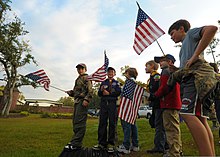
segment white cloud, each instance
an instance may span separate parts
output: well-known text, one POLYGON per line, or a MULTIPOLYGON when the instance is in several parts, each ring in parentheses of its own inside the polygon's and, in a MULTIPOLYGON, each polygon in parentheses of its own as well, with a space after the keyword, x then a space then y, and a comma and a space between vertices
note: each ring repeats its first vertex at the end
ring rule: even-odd
MULTIPOLYGON (((77 75, 75 67, 77 63, 82 62, 86 63, 88 67, 88 73, 90 74, 103 64, 104 57, 103 50, 107 49, 107 54, 110 60, 110 66, 116 67, 117 76, 121 77, 120 71, 120 67, 127 65, 137 68, 139 75, 137 79, 145 83, 149 76, 144 73, 144 66, 147 61, 152 59, 156 55, 163 55, 155 42, 150 46, 139 56, 132 49, 134 34, 134 29, 137 12, 137 6, 135 1, 131 0, 80 0, 82 1, 74 0, 24 0, 13 2, 13 9, 26 24, 25 26, 29 33, 28 38, 30 39, 33 50, 32 54, 39 63, 39 67, 35 67, 30 65, 21 69, 21 73, 25 74, 43 68, 47 73, 51 80, 51 84, 62 89, 67 90, 72 88, 77 75)), ((192 22, 193 26, 212 23, 218 20, 218 7, 219 1, 215 0, 212 4, 205 1, 195 0, 196 6, 191 4, 192 2, 188 0, 184 1, 180 1, 168 0, 169 1, 155 0, 151 1, 139 0, 142 9, 148 13, 151 18, 166 32, 171 23, 181 18, 185 18, 192 22)), ((50 92, 47 92, 42 89, 34 89, 31 87, 22 87, 21 90, 27 98, 42 98, 56 100, 63 96, 68 96, 64 93, 52 88, 50 92)), ((169 53, 173 55, 178 59, 178 49, 174 48, 174 44, 168 35, 164 35, 158 40, 165 53, 169 53)), ((178 66, 178 60, 176 65, 178 66)))

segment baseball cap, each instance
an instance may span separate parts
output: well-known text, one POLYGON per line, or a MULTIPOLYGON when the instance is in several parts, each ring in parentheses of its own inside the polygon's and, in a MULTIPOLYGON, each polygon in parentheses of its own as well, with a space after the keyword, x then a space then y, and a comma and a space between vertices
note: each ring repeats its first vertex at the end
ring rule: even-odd
POLYGON ((85 64, 83 63, 81 63, 77 65, 76 68, 81 67, 86 69, 87 71, 87 68, 85 64))
POLYGON ((158 63, 159 63, 161 59, 166 58, 170 60, 174 63, 176 61, 173 55, 169 54, 167 54, 167 55, 159 57, 154 57, 154 61, 158 63))
POLYGON ((109 67, 108 66, 107 71, 114 70, 112 71, 116 72, 114 68, 113 67, 109 67))

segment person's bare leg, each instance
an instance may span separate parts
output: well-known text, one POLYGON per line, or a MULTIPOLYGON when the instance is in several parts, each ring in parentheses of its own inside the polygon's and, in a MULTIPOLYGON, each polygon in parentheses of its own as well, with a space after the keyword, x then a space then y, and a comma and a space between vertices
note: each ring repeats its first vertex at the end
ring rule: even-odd
POLYGON ((215 157, 215 152, 214 141, 213 134, 207 121, 207 118, 202 117, 198 117, 205 127, 208 133, 209 138, 212 149, 213 154, 215 157))
POLYGON ((206 128, 200 120, 199 118, 193 115, 191 115, 181 114, 182 118, 183 118, 187 125, 197 146, 199 150, 199 155, 202 156, 214 156, 212 148, 212 144, 210 142, 209 135, 206 128))

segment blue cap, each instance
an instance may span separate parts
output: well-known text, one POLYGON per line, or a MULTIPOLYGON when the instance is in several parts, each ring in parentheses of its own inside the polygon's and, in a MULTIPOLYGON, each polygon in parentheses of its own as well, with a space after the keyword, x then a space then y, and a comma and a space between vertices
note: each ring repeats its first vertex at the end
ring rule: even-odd
POLYGON ((159 57, 154 57, 154 61, 158 63, 159 63, 161 59, 166 58, 170 60, 174 63, 176 61, 173 55, 169 54, 167 54, 167 55, 159 57))

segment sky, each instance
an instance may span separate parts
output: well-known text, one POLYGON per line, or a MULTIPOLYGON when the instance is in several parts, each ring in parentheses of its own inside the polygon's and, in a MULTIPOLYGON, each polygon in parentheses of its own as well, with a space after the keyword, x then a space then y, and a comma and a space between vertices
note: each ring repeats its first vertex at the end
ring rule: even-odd
MULTIPOLYGON (((30 41, 30 45, 32 49, 32 54, 39 65, 29 64, 19 69, 19 73, 23 75, 36 71, 40 69, 44 69, 51 81, 52 86, 65 90, 69 90, 73 88, 74 82, 78 75, 75 66, 79 63, 85 63, 87 66, 87 73, 91 74, 104 64, 104 50, 106 50, 109 61, 109 65, 115 68, 117 73, 116 77, 124 78, 121 74, 120 68, 128 65, 137 69, 139 74, 136 80, 146 83, 150 75, 145 73, 145 63, 157 56, 162 56, 162 52, 156 42, 151 45, 138 56, 133 49, 133 45, 136 21, 138 8, 135 0, 18 0, 12 0, 11 6, 13 11, 25 24, 24 28, 30 33, 24 38, 30 41)), ((170 0, 138 0, 140 6, 166 34, 160 37, 158 41, 165 54, 173 54, 177 61, 174 65, 179 66, 179 60, 178 56, 179 48, 176 48, 174 43, 167 33, 169 26, 174 22, 180 19, 186 19, 190 22, 192 27, 199 27, 205 25, 218 25, 217 21, 220 20, 219 12, 220 0, 186 0, 182 1, 170 0)), ((57 100, 61 97, 68 96, 65 92, 50 87, 50 91, 47 91, 42 88, 34 88, 30 86, 25 86, 18 89, 24 94, 25 98, 31 98, 57 100)), ((204 56, 208 61, 213 62, 211 56, 204 56)))

